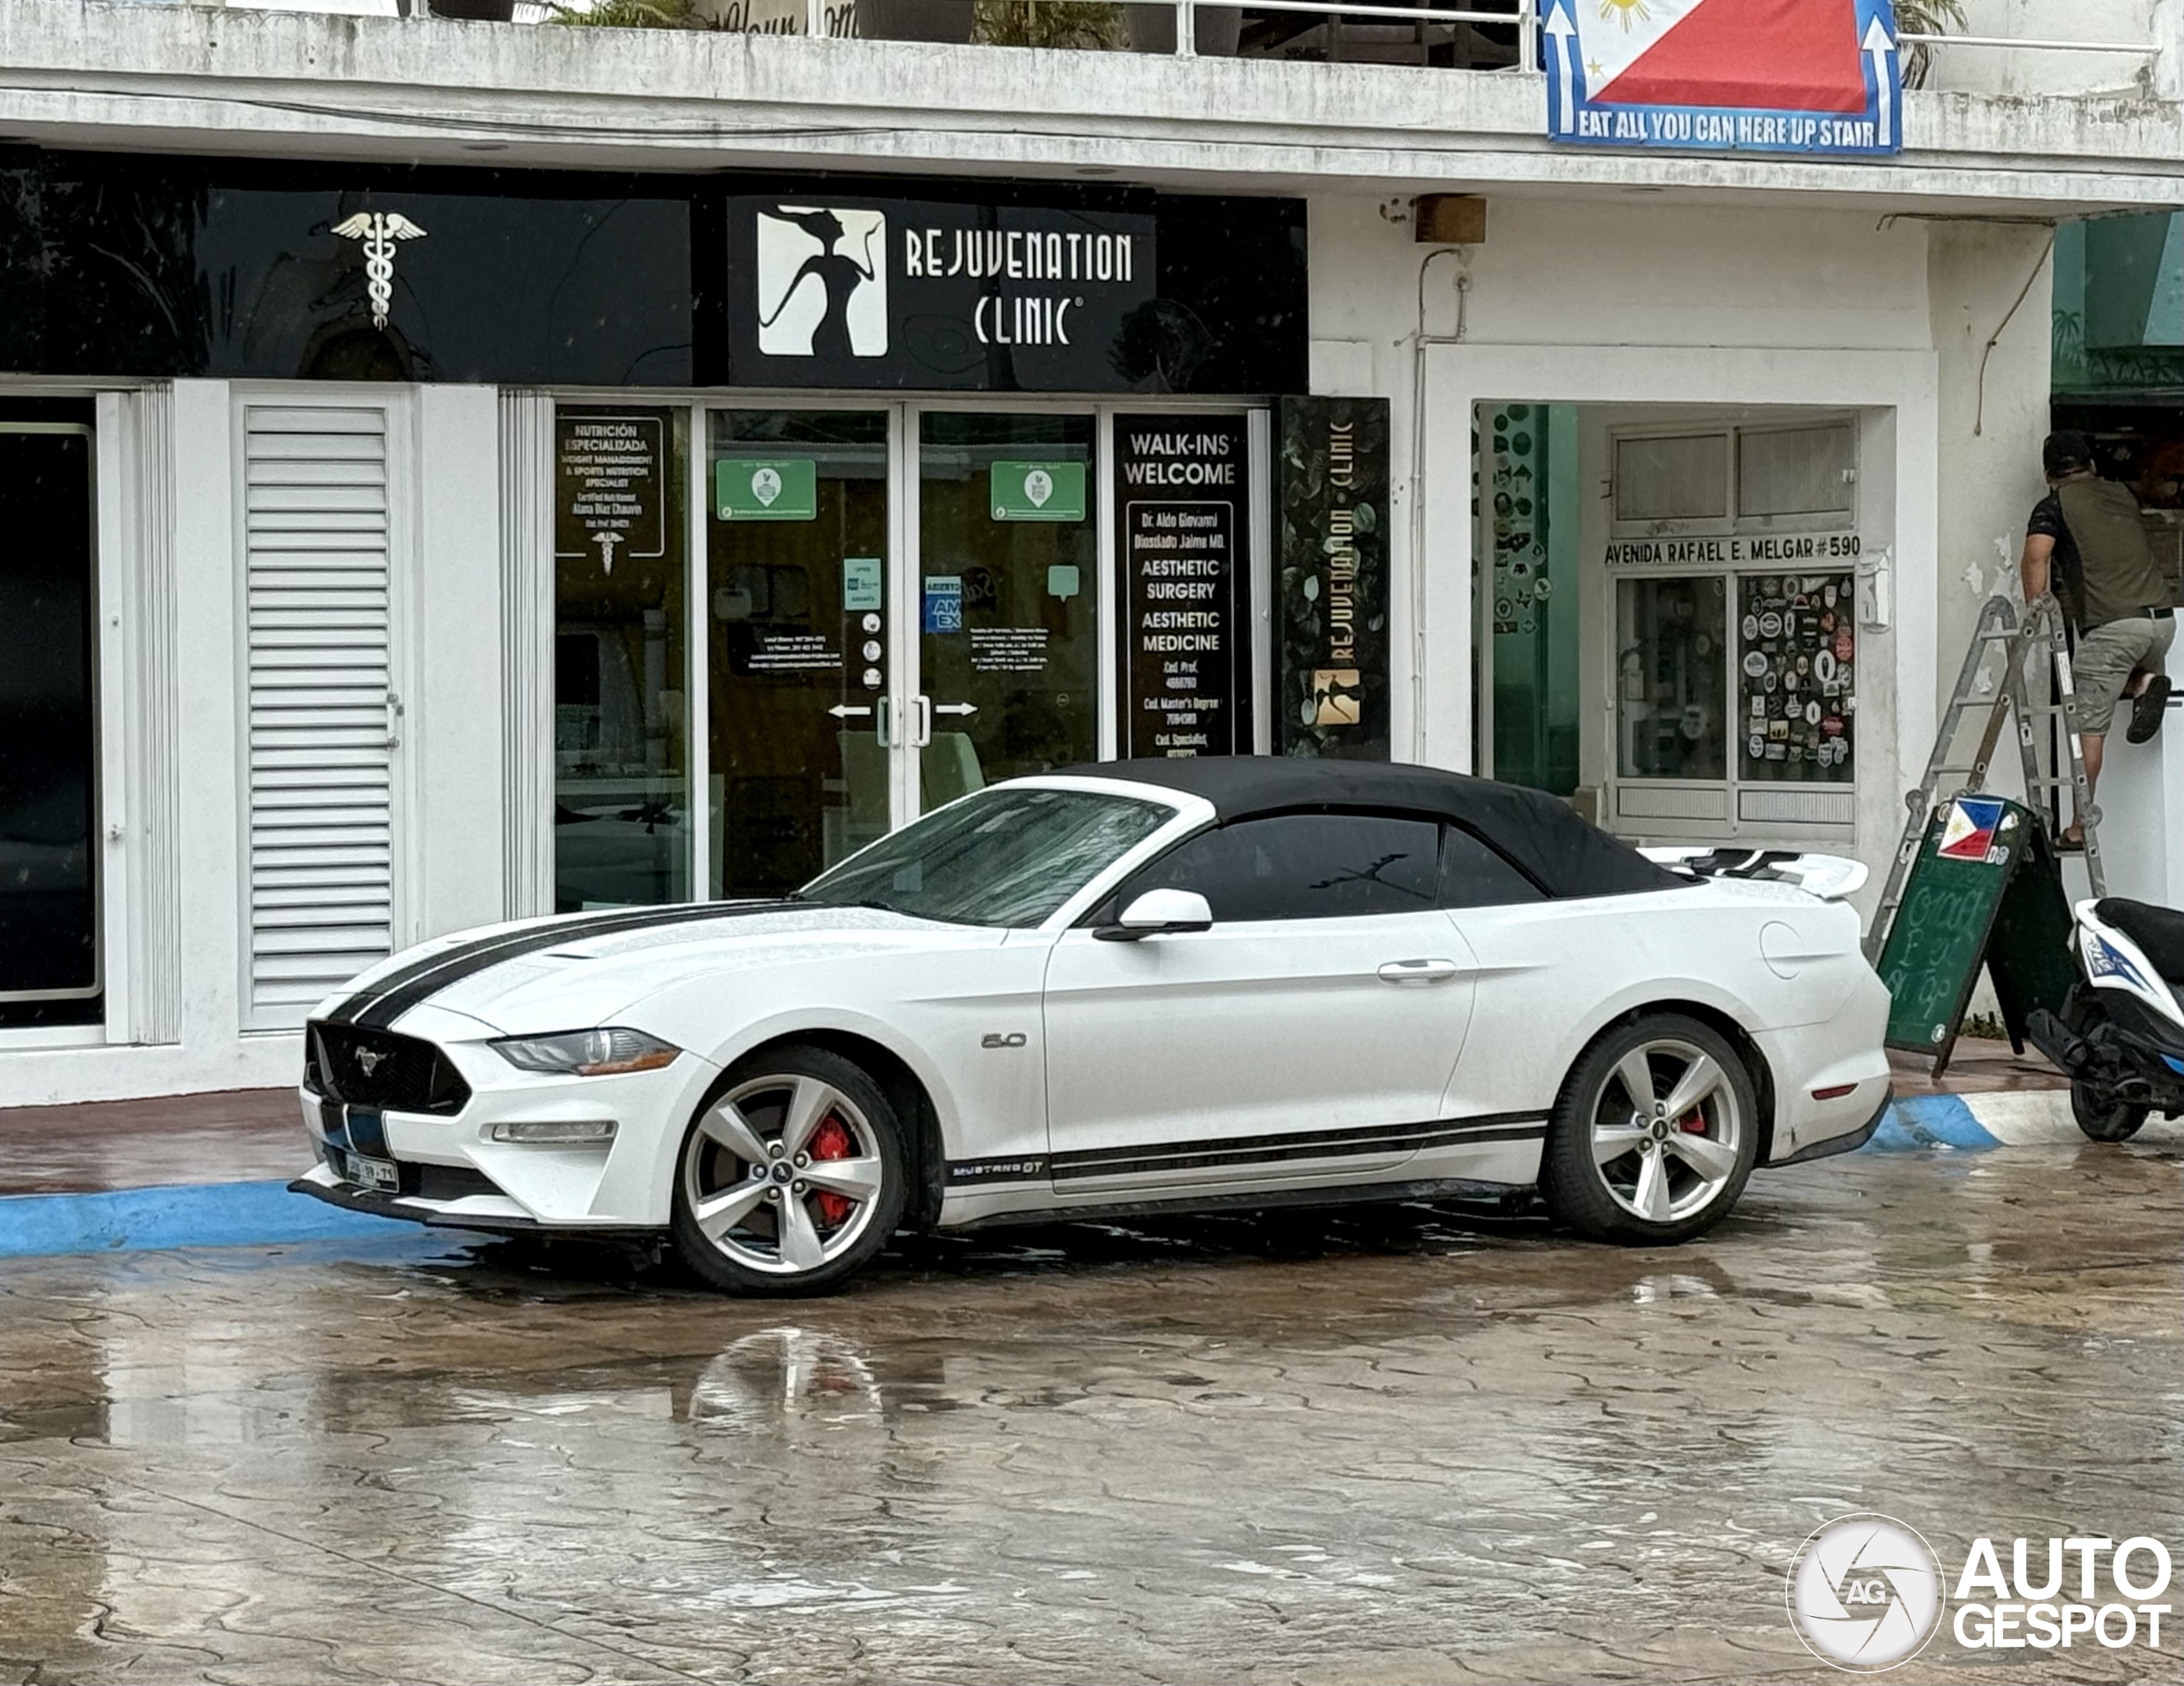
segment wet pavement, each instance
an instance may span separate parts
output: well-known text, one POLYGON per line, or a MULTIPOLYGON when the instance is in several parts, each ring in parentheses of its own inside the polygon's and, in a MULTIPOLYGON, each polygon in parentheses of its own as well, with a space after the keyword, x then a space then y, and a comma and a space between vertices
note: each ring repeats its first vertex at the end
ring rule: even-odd
POLYGON ((298 1097, 293 1089, 258 1089, 153 1099, 0 1109, 0 1196, 292 1177, 310 1161, 298 1097))
MULTIPOLYGON (((1974 1535, 2179 1535, 2184 1510, 2184 1217, 2175 1149, 2086 1148, 1862 1155, 1757 1177, 1739 1213, 1705 1243, 1655 1253, 1583 1247, 1522 1220, 1467 1222, 1426 1208, 1008 1233, 919 1244, 835 1300, 741 1303, 694 1294, 589 1248, 537 1254, 390 1230, 384 1243, 26 1259, 0 1264, 0 1682, 602 1681, 1284 1682, 1833 1680, 1786 1625, 1782 1574, 1799 1541, 1833 1514, 1877 1509, 1920 1529, 1954 1572, 1974 1535)), ((1944 1632, 1900 1679, 2174 1681, 2183 1649, 1966 1654, 1944 1632)))

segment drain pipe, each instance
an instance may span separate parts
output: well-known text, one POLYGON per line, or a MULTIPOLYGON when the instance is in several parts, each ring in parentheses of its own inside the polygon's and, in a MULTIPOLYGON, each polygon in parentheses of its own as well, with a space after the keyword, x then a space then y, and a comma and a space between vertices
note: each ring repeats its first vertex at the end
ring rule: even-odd
MULTIPOLYGON (((1467 336, 1467 302, 1473 282, 1470 269, 1473 249, 1468 245, 1441 246, 1426 254, 1418 272, 1415 329, 1413 335, 1412 403, 1409 515, 1412 667, 1410 686, 1413 702, 1413 760, 1425 760, 1426 726, 1423 682, 1426 649, 1425 528, 1423 497, 1426 463, 1424 374, 1428 347, 1462 344, 1467 336), (1455 259, 1456 321, 1453 334, 1430 335, 1426 332, 1426 279, 1435 261, 1443 257, 1455 259)), ((1475 690, 1478 680, 1474 661, 1472 678, 1475 690)))

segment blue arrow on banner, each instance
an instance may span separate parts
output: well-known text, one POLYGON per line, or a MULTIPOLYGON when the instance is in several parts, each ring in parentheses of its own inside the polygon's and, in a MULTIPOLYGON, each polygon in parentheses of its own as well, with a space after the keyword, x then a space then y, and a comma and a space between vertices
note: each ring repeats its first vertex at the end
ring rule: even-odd
POLYGON ((1892 0, 1860 0, 1861 49, 1866 59, 1878 129, 1879 149, 1888 153, 1900 149, 1902 143, 1902 96, 1901 61, 1892 0))
POLYGON ((1554 0, 1543 26, 1553 62, 1548 67, 1549 135, 1567 137, 1575 135, 1579 102, 1583 96, 1583 73, 1578 61, 1577 29, 1567 0, 1554 0))

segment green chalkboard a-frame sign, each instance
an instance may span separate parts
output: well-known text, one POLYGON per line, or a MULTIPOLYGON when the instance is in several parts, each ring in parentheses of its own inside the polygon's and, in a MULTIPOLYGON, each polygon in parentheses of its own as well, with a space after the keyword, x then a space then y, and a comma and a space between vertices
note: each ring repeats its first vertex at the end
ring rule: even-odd
POLYGON ((2067 947, 2071 921, 2057 862, 2043 828, 2025 807, 2001 797, 1967 794, 1942 803, 1928 824, 1877 967, 1893 1001, 1885 1038, 1888 1047, 1932 1055, 1937 1076, 1945 1069, 1983 962, 1988 967, 2013 1047, 2023 1052, 2026 1019, 2038 1007, 2062 1015, 2075 976, 2067 947))

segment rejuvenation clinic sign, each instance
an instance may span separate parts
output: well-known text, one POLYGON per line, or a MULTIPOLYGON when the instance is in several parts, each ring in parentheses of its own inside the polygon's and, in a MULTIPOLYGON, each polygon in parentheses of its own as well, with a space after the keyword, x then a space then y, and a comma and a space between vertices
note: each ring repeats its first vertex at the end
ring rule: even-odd
POLYGON ((1388 403, 1381 398, 1291 398, 1279 400, 1278 538, 1280 669, 1275 687, 1275 747, 1277 753, 1368 759, 1391 759, 1391 732, 1386 516, 1391 474, 1388 403))
POLYGON ((1551 139, 1573 144, 1678 150, 1729 150, 1830 155, 1893 154, 1902 150, 1902 80, 1892 0, 1548 0, 1542 27, 1551 139))
POLYGON ((853 197, 818 189, 804 198, 737 196, 728 199, 729 354, 736 383, 812 387, 1093 392, 1128 390, 1113 354, 1130 313, 1152 305, 1159 287, 1153 216, 1136 212, 853 197))

